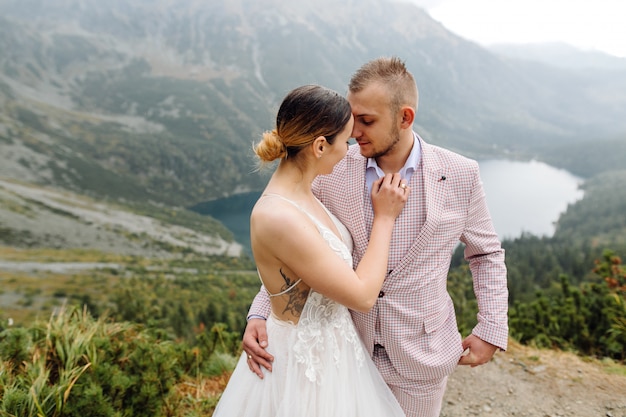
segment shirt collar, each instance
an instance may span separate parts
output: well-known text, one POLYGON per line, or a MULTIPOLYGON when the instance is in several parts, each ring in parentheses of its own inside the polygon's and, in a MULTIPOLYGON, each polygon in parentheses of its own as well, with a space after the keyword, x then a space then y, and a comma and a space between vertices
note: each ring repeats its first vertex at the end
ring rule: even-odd
MULTIPOLYGON (((414 143, 412 147, 411 151, 404 165, 400 171, 402 178, 408 178, 413 172, 418 165, 420 161, 421 155, 421 146, 420 142, 417 137, 414 131, 413 133, 414 139, 414 143)), ((368 158, 367 163, 366 169, 368 170, 372 169, 375 170, 379 177, 384 175, 383 171, 380 169, 375 159, 376 158, 368 158)))

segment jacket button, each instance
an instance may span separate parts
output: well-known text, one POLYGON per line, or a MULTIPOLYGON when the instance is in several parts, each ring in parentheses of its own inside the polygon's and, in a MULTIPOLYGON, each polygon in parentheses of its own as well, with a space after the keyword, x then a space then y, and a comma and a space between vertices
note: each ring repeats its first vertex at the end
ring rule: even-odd
POLYGON ((384 291, 380 291, 378 295, 378 298, 382 298, 385 294, 384 291))

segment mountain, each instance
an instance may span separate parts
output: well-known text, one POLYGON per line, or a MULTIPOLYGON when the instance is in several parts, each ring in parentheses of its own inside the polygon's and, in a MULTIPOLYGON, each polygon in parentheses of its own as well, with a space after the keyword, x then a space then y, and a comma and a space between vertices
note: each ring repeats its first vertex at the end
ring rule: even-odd
POLYGON ((203 202, 259 192, 267 180, 267 174, 258 170, 250 148, 264 130, 271 129, 278 103, 289 90, 301 84, 319 83, 343 92, 353 71, 372 57, 396 55, 403 58, 415 76, 421 93, 416 128, 428 142, 448 147, 472 157, 536 155, 541 149, 621 135, 626 131, 626 71, 622 70, 574 71, 501 56, 453 34, 414 4, 384 0, 302 0, 297 2, 286 0, 109 0, 0 0, 0 177, 55 189, 64 189, 95 200, 125 205, 141 212, 170 208, 196 207, 203 202))
MULTIPOLYGON (((234 241, 232 233, 216 222, 194 213, 179 209, 157 210, 137 207, 133 210, 121 205, 103 202, 65 191, 52 189, 21 182, 0 179, 0 245, 11 247, 78 248, 129 256, 168 259, 193 252, 205 258, 210 255, 232 257, 242 256, 242 245, 234 241)), ((0 255, 0 264, 4 259, 0 255)), ((46 262, 51 261, 44 256, 46 262)))
POLYGON ((622 71, 626 70, 626 58, 611 55, 595 50, 582 50, 573 46, 564 43, 557 42, 553 43, 508 44, 500 44, 490 45, 489 50, 506 57, 543 63, 558 68, 578 70, 609 70, 622 71))

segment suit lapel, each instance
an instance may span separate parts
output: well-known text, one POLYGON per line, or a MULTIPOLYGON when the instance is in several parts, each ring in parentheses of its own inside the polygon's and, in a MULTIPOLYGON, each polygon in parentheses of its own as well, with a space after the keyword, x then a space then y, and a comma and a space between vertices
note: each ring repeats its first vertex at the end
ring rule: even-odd
POLYGON ((356 152, 346 158, 347 168, 346 172, 350 174, 350 178, 345 178, 345 197, 348 204, 345 205, 349 211, 346 215, 347 223, 351 225, 348 227, 352 234, 355 241, 364 242, 366 247, 369 238, 366 227, 365 207, 369 193, 365 190, 365 176, 367 159, 362 156, 359 151, 357 145, 356 152))
POLYGON ((446 200, 447 182, 441 178, 446 175, 444 166, 442 166, 436 154, 432 152, 432 148, 420 138, 422 150, 423 193, 416 192, 411 198, 418 199, 422 197, 426 199, 426 217, 424 225, 406 255, 398 266, 394 271, 398 271, 413 263, 425 246, 432 242, 433 237, 441 218, 446 200))

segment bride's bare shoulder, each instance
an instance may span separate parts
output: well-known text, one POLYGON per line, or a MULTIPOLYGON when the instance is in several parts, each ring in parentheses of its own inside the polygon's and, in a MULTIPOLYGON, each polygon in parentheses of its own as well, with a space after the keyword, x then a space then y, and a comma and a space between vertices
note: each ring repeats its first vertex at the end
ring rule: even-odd
POLYGON ((303 213, 294 205, 283 199, 269 196, 260 198, 253 208, 250 216, 251 228, 256 228, 261 227, 265 230, 277 228, 282 229, 288 226, 302 223, 303 213))

